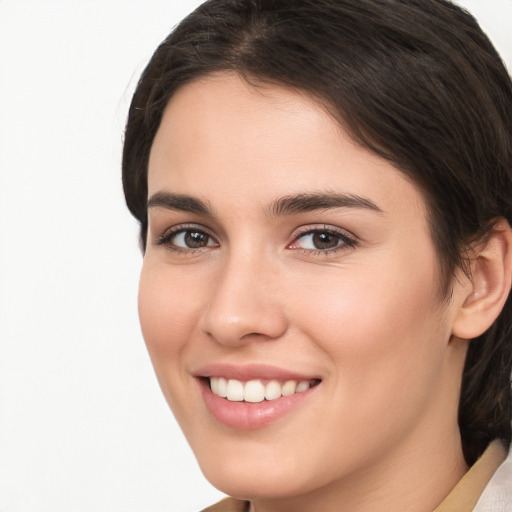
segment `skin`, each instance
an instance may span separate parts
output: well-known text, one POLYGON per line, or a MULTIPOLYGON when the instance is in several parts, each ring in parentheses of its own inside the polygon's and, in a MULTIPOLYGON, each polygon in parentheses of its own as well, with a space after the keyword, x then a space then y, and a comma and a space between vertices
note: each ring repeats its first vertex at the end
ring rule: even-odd
POLYGON ((170 192, 198 198, 212 210, 211 215, 160 206, 149 207, 149 234, 140 283, 139 307, 142 330, 162 390, 210 482, 229 495, 250 500, 255 512, 288 511, 433 511, 466 471, 457 423, 457 404, 467 343, 452 334, 471 287, 463 273, 454 278, 450 300, 441 300, 438 261, 429 231, 422 194, 393 166, 354 143, 320 105, 306 95, 278 86, 253 87, 232 73, 212 76, 185 85, 171 98, 151 150, 148 179, 149 196, 170 192), (205 407, 196 376, 201 365, 219 363, 266 364, 321 378, 321 382, 297 408, 263 429, 241 430, 220 424, 205 407), (289 195, 318 193, 355 195, 372 203, 377 209, 355 206, 275 213, 270 205, 289 195), (332 234, 335 248, 318 250, 309 231, 326 231, 350 235, 353 245, 332 234), (188 249, 182 236, 169 236, 169 232, 183 227, 204 233, 205 247, 188 249))

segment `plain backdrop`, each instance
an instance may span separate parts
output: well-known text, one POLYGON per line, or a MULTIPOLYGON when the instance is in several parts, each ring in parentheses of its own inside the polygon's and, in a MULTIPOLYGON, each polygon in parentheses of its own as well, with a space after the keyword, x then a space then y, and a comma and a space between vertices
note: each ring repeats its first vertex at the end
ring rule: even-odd
MULTIPOLYGON (((125 208, 120 181, 121 140, 126 113, 135 82, 155 47, 181 18, 199 4, 199 0, 134 1, 126 0, 0 0, 0 512, 193 512, 217 500, 221 495, 203 479, 195 460, 160 393, 139 330, 136 305, 137 285, 141 257, 137 244, 137 227, 125 208)), ((507 64, 512 69, 512 0, 465 0, 459 2, 474 13, 497 46, 507 64)))

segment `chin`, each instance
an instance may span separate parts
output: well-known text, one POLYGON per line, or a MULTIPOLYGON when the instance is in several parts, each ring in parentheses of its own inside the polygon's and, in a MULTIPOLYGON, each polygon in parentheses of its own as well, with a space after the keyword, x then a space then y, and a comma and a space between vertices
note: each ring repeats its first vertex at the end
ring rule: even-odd
POLYGON ((261 473, 256 475, 250 465, 246 468, 238 471, 230 468, 219 468, 218 466, 210 471, 203 470, 204 475, 211 484, 219 490, 224 493, 235 498, 248 500, 259 499, 284 499, 299 495, 308 491, 305 487, 306 482, 301 482, 301 480, 296 478, 298 471, 286 470, 279 474, 274 471, 267 473, 263 470, 257 472, 261 473))
POLYGON ((310 492, 315 488, 324 486, 327 482, 320 481, 323 473, 318 471, 308 472, 308 467, 316 468, 319 464, 310 464, 315 458, 313 453, 309 456, 303 452, 300 458, 296 444, 287 446, 285 442, 263 444, 252 439, 237 443, 237 434, 233 434, 232 444, 216 442, 212 439, 215 449, 205 449, 204 445, 199 449, 194 450, 201 469, 207 480, 215 487, 226 494, 239 499, 284 499, 310 492))

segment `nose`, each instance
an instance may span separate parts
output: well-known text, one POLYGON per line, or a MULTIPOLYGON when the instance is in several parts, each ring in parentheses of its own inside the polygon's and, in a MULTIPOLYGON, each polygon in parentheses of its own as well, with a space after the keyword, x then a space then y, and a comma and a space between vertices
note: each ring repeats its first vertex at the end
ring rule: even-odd
POLYGON ((257 340, 261 341, 276 339, 283 335, 287 328, 287 320, 283 308, 277 303, 276 294, 279 283, 276 272, 271 272, 272 262, 265 266, 262 261, 254 257, 246 258, 241 257, 226 262, 218 273, 208 302, 201 318, 200 325, 201 330, 223 345, 236 346, 257 340))

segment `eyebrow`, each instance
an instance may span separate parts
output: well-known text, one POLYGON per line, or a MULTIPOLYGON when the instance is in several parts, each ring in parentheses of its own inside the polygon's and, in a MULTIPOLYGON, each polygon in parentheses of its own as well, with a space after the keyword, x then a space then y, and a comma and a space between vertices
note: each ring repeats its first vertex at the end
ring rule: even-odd
MULTIPOLYGON (((321 210, 340 208, 356 208, 369 210, 379 213, 384 213, 375 203, 368 199, 357 195, 340 193, 319 192, 321 193, 302 193, 282 197, 272 202, 268 208, 270 216, 276 217, 321 210)), ((213 217, 214 213, 213 209, 204 201, 192 196, 167 192, 157 192, 148 199, 147 209, 161 208, 198 214, 213 217)))
POLYGON ((148 210, 156 208, 163 208, 178 211, 188 212, 213 217, 214 215, 213 211, 207 203, 197 198, 188 195, 178 194, 167 192, 157 192, 148 199, 147 208, 148 210))
POLYGON ((274 201, 269 207, 269 211, 272 216, 281 216, 320 210, 325 210, 337 208, 356 208, 370 210, 379 213, 384 213, 375 203, 368 199, 357 195, 341 193, 325 193, 303 193, 295 195, 285 196, 274 201))

